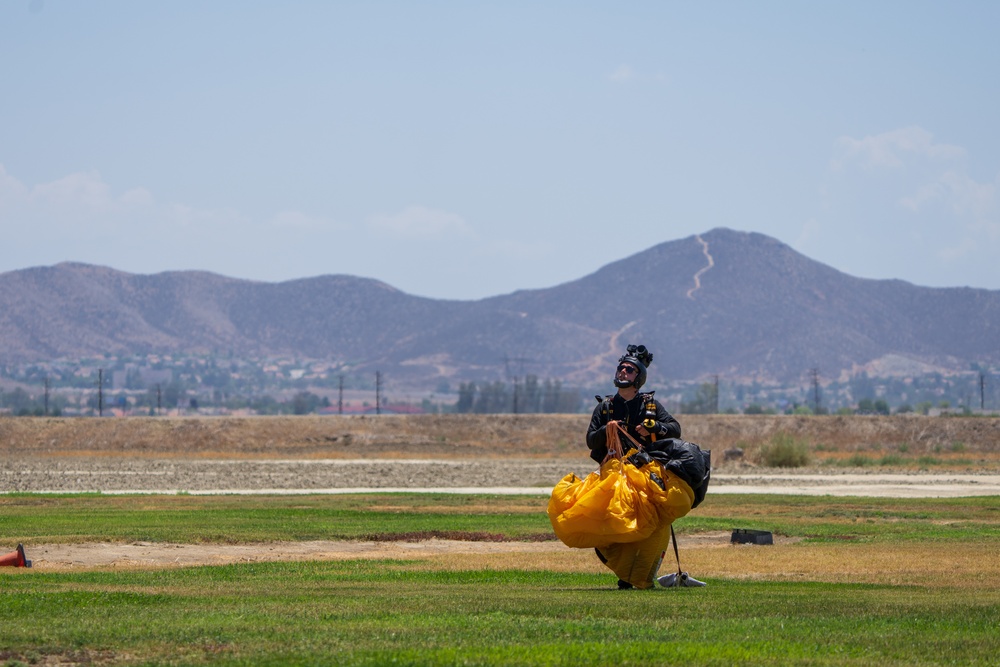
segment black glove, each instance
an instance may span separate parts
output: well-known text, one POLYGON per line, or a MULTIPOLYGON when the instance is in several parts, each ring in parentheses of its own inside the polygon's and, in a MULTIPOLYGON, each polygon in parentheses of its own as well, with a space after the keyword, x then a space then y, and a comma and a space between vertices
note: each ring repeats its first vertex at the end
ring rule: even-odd
POLYGON ((653 459, 644 451, 638 451, 627 458, 627 462, 636 467, 636 468, 640 468, 651 463, 653 459))

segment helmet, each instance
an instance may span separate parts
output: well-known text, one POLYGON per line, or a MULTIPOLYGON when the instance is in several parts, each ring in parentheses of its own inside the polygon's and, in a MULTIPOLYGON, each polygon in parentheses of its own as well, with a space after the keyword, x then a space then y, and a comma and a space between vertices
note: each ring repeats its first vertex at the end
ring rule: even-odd
POLYGON ((619 358, 618 363, 619 367, 622 363, 628 363, 636 367, 638 372, 634 378, 630 381, 623 381, 618 379, 617 368, 614 378, 614 383, 616 387, 623 388, 634 386, 637 390, 641 388, 646 381, 647 373, 647 368, 650 364, 653 358, 653 354, 643 345, 628 345, 626 349, 626 354, 619 358))

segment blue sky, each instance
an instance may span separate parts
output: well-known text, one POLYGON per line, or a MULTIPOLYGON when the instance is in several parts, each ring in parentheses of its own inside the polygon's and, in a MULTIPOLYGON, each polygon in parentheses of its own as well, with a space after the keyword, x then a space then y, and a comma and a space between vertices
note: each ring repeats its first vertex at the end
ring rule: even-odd
POLYGON ((75 260, 137 273, 197 269, 266 282, 337 273, 377 278, 411 294, 467 300, 567 282, 650 246, 720 227, 770 234, 808 256, 854 276, 904 279, 920 285, 1000 288, 1000 39, 1000 2, 162 2, 0 0, 0 272, 75 260))

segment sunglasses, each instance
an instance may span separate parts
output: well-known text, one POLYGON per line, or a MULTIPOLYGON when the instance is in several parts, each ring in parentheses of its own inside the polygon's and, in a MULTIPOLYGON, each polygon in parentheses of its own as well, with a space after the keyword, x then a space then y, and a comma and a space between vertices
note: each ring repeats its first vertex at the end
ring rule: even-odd
POLYGON ((638 372, 636 368, 630 365, 623 365, 618 366, 617 371, 620 372, 624 371, 630 374, 635 374, 638 372))

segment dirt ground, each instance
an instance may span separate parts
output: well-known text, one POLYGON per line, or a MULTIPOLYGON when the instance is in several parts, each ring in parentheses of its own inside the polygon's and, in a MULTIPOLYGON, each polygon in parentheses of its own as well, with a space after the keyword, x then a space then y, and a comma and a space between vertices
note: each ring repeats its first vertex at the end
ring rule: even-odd
MULTIPOLYGON (((238 545, 215 544, 115 543, 51 544, 26 547, 26 556, 33 561, 32 568, 37 570, 56 571, 83 569, 124 569, 177 567, 257 562, 284 561, 370 559, 428 559, 437 560, 467 556, 469 563, 510 560, 521 560, 522 564, 533 563, 539 568, 552 559, 571 559, 579 557, 586 561, 593 558, 592 550, 572 549, 557 541, 526 542, 465 541, 441 539, 379 542, 365 541, 315 541, 238 545)), ((725 547, 731 544, 731 533, 723 530, 683 537, 684 549, 725 547)), ((777 545, 794 541, 778 536, 775 541, 777 545)))
MULTIPOLYGON (((321 417, 37 419, 0 417, 0 492, 193 493, 333 493, 404 490, 545 494, 568 472, 585 475, 597 466, 588 457, 583 438, 589 419, 586 415, 388 415, 378 416, 321 417)), ((714 450, 716 464, 710 493, 780 493, 914 497, 1000 495, 1000 420, 917 417, 819 417, 684 415, 684 437, 714 450), (779 431, 835 452, 903 451, 919 453, 958 452, 979 462, 975 468, 935 474, 823 468, 790 471, 761 468, 755 460, 760 447, 779 431), (720 454, 733 447, 744 449, 744 456, 727 462, 720 454)), ((113 544, 25 545, 35 568, 50 570, 85 568, 164 567, 272 560, 320 560, 351 558, 436 558, 474 553, 479 559, 575 559, 580 553, 557 542, 517 543, 432 540, 417 542, 312 542, 248 545, 113 544)), ((729 545, 729 533, 692 536, 698 549, 729 545)))

